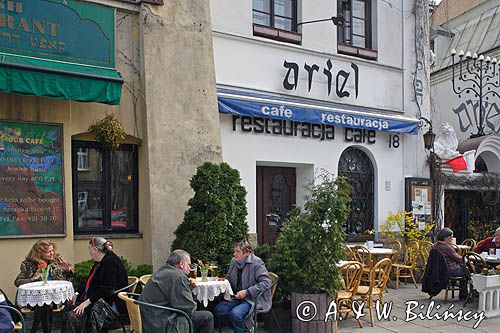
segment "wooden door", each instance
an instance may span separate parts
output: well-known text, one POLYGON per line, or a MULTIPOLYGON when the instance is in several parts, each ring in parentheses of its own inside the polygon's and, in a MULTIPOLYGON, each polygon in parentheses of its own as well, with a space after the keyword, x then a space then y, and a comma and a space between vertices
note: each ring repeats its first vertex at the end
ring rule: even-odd
POLYGON ((274 245, 276 239, 279 235, 279 232, 271 231, 268 226, 268 214, 273 213, 278 215, 285 222, 289 212, 296 203, 296 175, 295 168, 281 167, 264 167, 259 166, 257 169, 257 235, 259 244, 265 244, 274 245))

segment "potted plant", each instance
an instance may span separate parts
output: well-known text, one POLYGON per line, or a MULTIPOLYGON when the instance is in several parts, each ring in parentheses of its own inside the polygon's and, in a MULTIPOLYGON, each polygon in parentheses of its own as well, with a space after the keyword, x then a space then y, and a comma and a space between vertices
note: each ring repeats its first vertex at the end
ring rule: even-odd
POLYGON ((498 302, 498 296, 500 292, 500 264, 493 269, 484 268, 480 274, 474 274, 472 277, 472 281, 475 289, 479 294, 479 298, 478 311, 484 311, 486 317, 494 317, 500 315, 500 305, 498 302))
POLYGON ((313 186, 310 197, 306 202, 303 209, 296 208, 290 212, 289 218, 285 224, 276 244, 276 249, 269 262, 269 269, 279 275, 279 293, 287 299, 290 295, 291 305, 292 325, 294 332, 331 332, 333 328, 333 321, 324 322, 325 313, 310 313, 310 318, 305 318, 301 315, 302 311, 301 307, 308 304, 313 308, 326 310, 341 285, 341 279, 336 264, 341 260, 345 259, 344 245, 345 235, 343 228, 349 213, 351 197, 351 188, 345 179, 341 177, 334 179, 328 174, 322 174, 317 185, 313 186), (314 302, 314 306, 309 303, 302 302, 314 302))
POLYGON ((126 137, 126 133, 120 121, 112 114, 100 120, 93 123, 89 128, 89 132, 93 134, 95 138, 103 147, 107 149, 114 150, 118 149, 120 145, 126 137))

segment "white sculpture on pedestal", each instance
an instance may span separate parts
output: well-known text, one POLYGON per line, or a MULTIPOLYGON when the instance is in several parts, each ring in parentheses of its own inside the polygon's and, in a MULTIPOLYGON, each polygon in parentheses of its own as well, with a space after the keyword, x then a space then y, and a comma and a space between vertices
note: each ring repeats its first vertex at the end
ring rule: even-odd
POLYGON ((457 151, 458 144, 458 140, 455 132, 452 126, 447 123, 441 126, 440 131, 434 143, 434 151, 440 158, 444 160, 449 160, 461 154, 457 151))

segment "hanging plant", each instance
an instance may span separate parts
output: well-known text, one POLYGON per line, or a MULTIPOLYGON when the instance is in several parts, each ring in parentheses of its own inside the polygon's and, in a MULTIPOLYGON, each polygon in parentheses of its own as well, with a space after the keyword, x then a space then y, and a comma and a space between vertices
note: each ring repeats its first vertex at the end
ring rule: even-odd
POLYGON ((118 149, 120 145, 124 140, 126 136, 126 133, 120 121, 112 114, 100 120, 93 123, 89 128, 89 132, 93 134, 97 141, 104 147, 108 149, 114 150, 118 149))

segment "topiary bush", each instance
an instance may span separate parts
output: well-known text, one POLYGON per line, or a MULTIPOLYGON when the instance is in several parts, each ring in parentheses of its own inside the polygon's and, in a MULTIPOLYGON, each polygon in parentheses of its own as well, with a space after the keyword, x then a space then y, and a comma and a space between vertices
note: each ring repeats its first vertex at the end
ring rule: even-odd
POLYGON ((201 259, 205 261, 218 261, 221 272, 226 272, 232 256, 234 244, 248 237, 248 226, 246 222, 247 211, 246 204, 246 190, 240 183, 240 176, 238 171, 230 167, 227 163, 215 164, 208 162, 198 167, 196 174, 192 177, 190 184, 195 193, 188 203, 189 209, 185 212, 183 221, 175 231, 176 238, 172 244, 172 250, 179 249, 185 250, 191 254, 193 260, 201 259))
POLYGON ((289 218, 282 229, 281 234, 277 240, 275 251, 269 261, 269 270, 275 272, 279 277, 278 285, 281 296, 287 297, 293 292, 308 294, 327 293, 333 296, 341 285, 341 280, 336 263, 344 259, 344 244, 346 236, 343 229, 350 210, 351 192, 351 187, 343 176, 333 180, 329 174, 325 173, 320 176, 318 185, 313 186, 311 196, 306 202, 303 209, 296 208, 290 212, 289 218))

